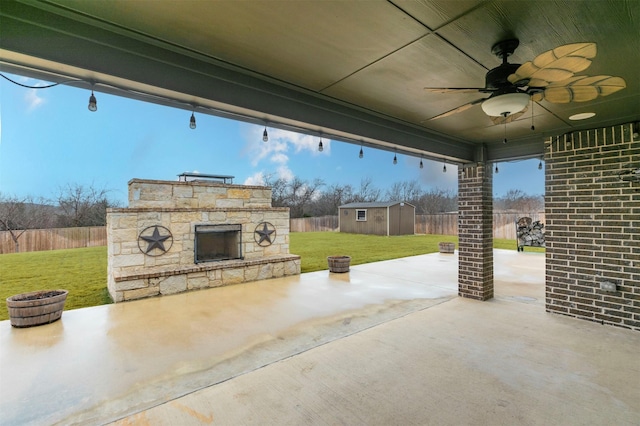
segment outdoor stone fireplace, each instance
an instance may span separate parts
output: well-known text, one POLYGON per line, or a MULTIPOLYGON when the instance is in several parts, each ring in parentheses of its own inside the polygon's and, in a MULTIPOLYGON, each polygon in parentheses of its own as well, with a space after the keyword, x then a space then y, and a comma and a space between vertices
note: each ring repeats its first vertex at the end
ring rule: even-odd
POLYGON ((108 261, 108 288, 111 298, 116 302, 292 275, 300 274, 300 257, 289 253, 289 209, 271 207, 271 189, 266 187, 237 185, 206 180, 178 181, 163 181, 134 179, 129 182, 128 201, 130 207, 109 209, 107 215, 108 261))

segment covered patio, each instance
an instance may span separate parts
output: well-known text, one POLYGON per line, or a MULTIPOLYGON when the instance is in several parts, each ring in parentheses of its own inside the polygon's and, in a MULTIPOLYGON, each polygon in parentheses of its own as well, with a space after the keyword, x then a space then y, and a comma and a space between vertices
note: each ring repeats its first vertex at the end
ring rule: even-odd
POLYGON ((0 70, 86 88, 87 94, 104 92, 183 109, 186 115, 211 114, 349 143, 458 165, 459 249, 455 257, 435 254, 353 267, 349 275, 330 275, 326 272, 67 312, 58 324, 18 331, 0 322, 0 423, 63 424, 265 424, 636 424, 640 422, 640 368, 637 355, 640 344, 640 221, 638 196, 640 167, 640 17, 638 1, 378 1, 232 2, 10 0, 0 2, 0 70), (518 38, 520 46, 507 60, 518 65, 569 43, 596 43, 598 52, 584 75, 623 77, 626 88, 585 102, 555 103, 532 95, 527 113, 494 123, 481 107, 486 73, 501 64, 491 46, 518 38), (546 163, 546 255, 492 250, 492 167, 496 162, 538 157, 546 163), (581 122, 570 118, 587 113, 596 114, 581 122))
POLYGON ((495 298, 486 304, 456 297, 458 255, 432 254, 355 266, 346 275, 323 271, 240 285, 65 312, 60 322, 28 329, 13 329, 7 320, 0 323, 0 364, 3 370, 0 391, 1 424, 224 424, 634 424, 640 421, 640 366, 637 359, 639 334, 544 312, 544 254, 496 250, 495 298))
POLYGON ((535 157, 545 162, 546 245, 545 310, 635 330, 640 329, 640 251, 640 220, 637 195, 640 185, 640 39, 638 35, 640 4, 636 1, 476 1, 408 0, 267 2, 263 1, 137 1, 11 0, 0 3, 0 70, 84 88, 88 95, 103 92, 186 110, 184 115, 210 114, 300 133, 458 165, 459 256, 458 295, 484 301, 494 297, 492 234, 492 167, 497 163, 535 157), (513 95, 521 101, 509 111, 488 111, 513 95))

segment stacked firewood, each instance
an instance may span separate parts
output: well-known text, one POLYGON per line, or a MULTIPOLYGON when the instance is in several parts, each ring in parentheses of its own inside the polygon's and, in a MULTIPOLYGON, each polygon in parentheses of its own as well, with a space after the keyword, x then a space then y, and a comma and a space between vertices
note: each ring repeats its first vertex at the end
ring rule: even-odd
POLYGON ((544 225, 539 221, 534 221, 529 217, 521 217, 516 223, 516 230, 518 251, 524 251, 524 246, 541 247, 545 247, 544 225))

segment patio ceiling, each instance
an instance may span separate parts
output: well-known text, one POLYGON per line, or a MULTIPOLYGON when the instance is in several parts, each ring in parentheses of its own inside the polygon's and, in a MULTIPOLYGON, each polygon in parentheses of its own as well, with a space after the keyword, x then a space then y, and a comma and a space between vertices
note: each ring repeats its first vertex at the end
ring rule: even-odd
POLYGON ((477 1, 394 0, 348 1, 157 1, 5 0, 0 3, 0 70, 57 81, 81 79, 71 84, 115 94, 226 117, 314 134, 339 140, 460 163, 542 156, 545 137, 640 120, 640 3, 636 1, 477 1), (548 50, 567 43, 596 42, 598 51, 590 67, 577 74, 620 76, 628 87, 609 96, 582 103, 554 104, 543 100, 533 107, 533 132, 531 111, 505 127, 509 142, 503 145, 504 125, 494 125, 479 105, 437 121, 430 118, 484 96, 480 93, 429 93, 423 87, 483 87, 485 73, 501 63, 491 52, 492 44, 512 37, 521 40, 509 63, 523 63, 548 50), (571 114, 594 111, 595 117, 582 121, 570 121, 571 114))

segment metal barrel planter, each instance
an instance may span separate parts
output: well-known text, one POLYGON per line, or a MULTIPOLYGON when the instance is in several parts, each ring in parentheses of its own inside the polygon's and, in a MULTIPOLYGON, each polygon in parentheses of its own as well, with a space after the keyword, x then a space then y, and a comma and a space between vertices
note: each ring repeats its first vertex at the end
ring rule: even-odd
POLYGON ((351 258, 350 256, 329 256, 327 258, 330 272, 340 273, 344 273, 349 271, 350 262, 351 258))
POLYGON ((455 252, 455 243, 451 242, 440 242, 439 245, 439 252, 442 253, 446 253, 451 254, 455 252))
POLYGON ((6 299, 7 306, 12 327, 23 328, 47 324, 57 321, 61 318, 68 292, 67 290, 43 290, 15 295, 6 299))

